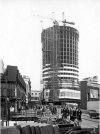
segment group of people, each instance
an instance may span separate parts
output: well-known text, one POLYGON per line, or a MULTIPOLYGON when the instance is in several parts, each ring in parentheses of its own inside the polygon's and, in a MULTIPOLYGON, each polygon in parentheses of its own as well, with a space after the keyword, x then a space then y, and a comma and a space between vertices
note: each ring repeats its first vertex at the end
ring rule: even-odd
MULTIPOLYGON (((62 119, 68 119, 74 121, 76 119, 80 121, 83 119, 81 119, 82 113, 82 112, 80 108, 76 107, 72 106, 74 107, 66 105, 65 106, 61 106, 61 111, 62 119)), ((59 114, 58 111, 59 107, 58 109, 57 106, 53 105, 40 105, 42 106, 38 106, 33 109, 36 111, 37 115, 39 115, 43 116, 48 113, 52 114, 50 115, 55 115, 59 114)))
POLYGON ((68 118, 73 121, 76 119, 80 121, 83 120, 81 118, 82 112, 80 108, 74 107, 70 107, 67 106, 63 107, 61 111, 63 120, 64 118, 68 118))
POLYGON ((44 116, 48 114, 54 115, 55 114, 56 116, 57 112, 57 109, 55 105, 49 106, 51 105, 39 105, 41 106, 36 106, 34 109, 34 110, 37 114, 38 115, 44 116))

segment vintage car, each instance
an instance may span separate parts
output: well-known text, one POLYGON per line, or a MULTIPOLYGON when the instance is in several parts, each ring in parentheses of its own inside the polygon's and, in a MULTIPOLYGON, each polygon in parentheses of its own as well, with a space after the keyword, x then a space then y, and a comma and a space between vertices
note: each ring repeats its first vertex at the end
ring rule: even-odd
POLYGON ((90 110, 88 111, 90 118, 99 118, 100 115, 99 110, 90 110))

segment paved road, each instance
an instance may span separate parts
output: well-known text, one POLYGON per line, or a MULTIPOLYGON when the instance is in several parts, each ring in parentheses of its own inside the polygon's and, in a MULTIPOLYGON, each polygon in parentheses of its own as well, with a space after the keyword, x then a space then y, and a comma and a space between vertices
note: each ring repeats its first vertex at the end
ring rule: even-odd
POLYGON ((82 114, 82 118, 81 127, 84 128, 97 128, 98 126, 99 124, 100 126, 100 120, 98 119, 92 119, 86 114, 82 114))

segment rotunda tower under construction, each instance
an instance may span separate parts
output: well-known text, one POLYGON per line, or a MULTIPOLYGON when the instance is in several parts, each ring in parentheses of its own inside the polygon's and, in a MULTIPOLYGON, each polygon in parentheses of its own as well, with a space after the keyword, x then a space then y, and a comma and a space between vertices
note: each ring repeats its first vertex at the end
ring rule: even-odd
MULTIPOLYGON (((60 89, 60 91, 67 90, 65 91, 69 91, 70 97, 69 99, 78 98, 78 100, 80 95, 79 90, 79 75, 78 56, 78 48, 79 34, 78 30, 73 27, 64 25, 60 26, 61 25, 54 25, 51 27, 47 28, 43 30, 41 35, 42 41, 42 60, 43 58, 42 67, 42 75, 44 83, 46 83, 46 88, 48 88, 50 90, 56 91, 56 89, 60 89), (75 96, 76 94, 76 98, 75 96)), ((60 97, 61 99, 63 95, 63 91, 60 95, 60 97)), ((67 93, 68 95, 68 92, 67 93)))

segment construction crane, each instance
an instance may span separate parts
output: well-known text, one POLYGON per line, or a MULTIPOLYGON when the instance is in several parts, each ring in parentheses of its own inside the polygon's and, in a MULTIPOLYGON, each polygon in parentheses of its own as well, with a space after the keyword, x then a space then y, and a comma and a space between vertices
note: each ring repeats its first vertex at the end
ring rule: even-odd
POLYGON ((65 25, 67 23, 68 24, 75 25, 75 23, 74 22, 66 21, 65 16, 63 11, 62 14, 62 21, 58 21, 61 22, 65 25))
MULTIPOLYGON (((37 15, 33 14, 34 17, 36 17, 49 20, 53 21, 54 26, 55 25, 59 25, 59 22, 61 22, 65 25, 66 24, 76 25, 75 24, 74 22, 67 21, 64 17, 64 11, 62 14, 62 21, 52 18, 46 17, 45 16, 37 15)), ((52 13, 54 13, 53 11, 52 13)))
MULTIPOLYGON (((53 21, 54 26, 55 25, 59 25, 58 21, 52 18, 46 17, 39 15, 37 15, 33 14, 34 17, 36 17, 49 20, 53 21)), ((41 22, 43 22, 42 19, 41 22)))

